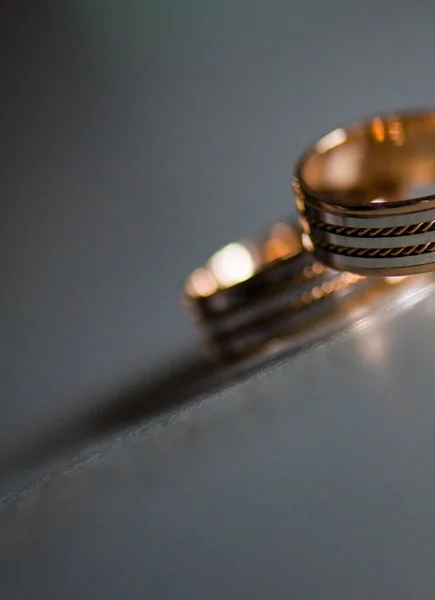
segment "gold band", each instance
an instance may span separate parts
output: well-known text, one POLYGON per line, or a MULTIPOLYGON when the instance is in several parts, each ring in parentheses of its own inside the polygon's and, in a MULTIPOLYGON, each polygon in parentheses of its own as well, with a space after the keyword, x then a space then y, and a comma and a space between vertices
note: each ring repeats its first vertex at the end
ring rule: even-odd
POLYGON ((213 255, 206 265, 195 270, 186 281, 183 297, 187 309, 204 333, 209 347, 221 359, 234 360, 266 350, 276 342, 306 327, 307 323, 317 319, 320 306, 324 308, 328 304, 327 299, 335 300, 364 282, 364 278, 350 273, 339 273, 326 267, 316 259, 314 255, 303 250, 301 229, 294 222, 282 222, 275 224, 264 237, 255 241, 249 240, 230 244, 213 255))
POLYGON ((429 192, 428 188, 435 185, 435 112, 424 111, 394 115, 378 116, 364 123, 359 123, 335 130, 322 138, 304 154, 297 165, 293 184, 303 229, 310 237, 313 249, 318 259, 331 267, 364 275, 402 275, 435 270, 435 195, 429 192))

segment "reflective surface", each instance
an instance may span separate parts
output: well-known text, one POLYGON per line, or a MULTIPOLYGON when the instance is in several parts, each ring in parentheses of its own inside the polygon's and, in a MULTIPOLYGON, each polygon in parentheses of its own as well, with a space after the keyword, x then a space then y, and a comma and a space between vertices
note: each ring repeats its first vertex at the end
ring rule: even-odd
POLYGON ((405 275, 433 270, 435 263, 435 200, 428 187, 435 182, 435 113, 422 111, 374 117, 369 121, 334 130, 316 143, 300 160, 296 167, 293 184, 303 229, 310 238, 313 249, 319 259, 332 267, 367 275, 405 275))
POLYGON ((196 269, 186 280, 183 293, 183 302, 192 320, 202 330, 209 354, 220 362, 244 364, 260 364, 279 353, 290 352, 303 345, 337 331, 384 305, 399 303, 403 293, 424 289, 432 284, 433 278, 417 277, 409 280, 405 277, 366 278, 350 273, 341 273, 326 267, 316 259, 315 255, 302 247, 309 242, 294 220, 276 223, 263 237, 230 244, 215 253, 204 266, 196 269))
POLYGON ((53 475, 50 480, 10 506, 0 518, 1 589, 11 598, 29 597, 37 588, 49 597, 71 600, 104 596, 114 600, 126 594, 135 600, 144 596, 173 599, 175 585, 179 597, 192 598, 269 598, 288 599, 290 593, 307 600, 325 597, 359 600, 430 598, 434 587, 434 502, 435 408, 431 386, 435 345, 431 324, 435 319, 434 296, 399 311, 385 308, 339 336, 236 386, 207 397, 175 418, 106 447, 85 462, 53 475))
POLYGON ((430 111, 376 116, 371 121, 335 130, 318 141, 301 161, 297 175, 314 194, 337 207, 364 210, 365 216, 376 216, 392 210, 396 205, 400 211, 422 210, 435 207, 431 197, 424 202, 420 199, 419 206, 412 208, 407 205, 417 190, 435 183, 435 112, 430 111))
POLYGON ((268 355, 273 348, 284 348, 289 344, 293 335, 302 336, 304 329, 315 326, 331 309, 327 300, 338 305, 345 296, 369 284, 364 278, 348 273, 340 273, 327 268, 302 247, 302 233, 296 221, 277 222, 262 238, 230 244, 215 253, 204 266, 195 270, 186 280, 183 295, 184 303, 194 322, 202 329, 210 352, 221 360, 230 361, 255 354, 268 355))

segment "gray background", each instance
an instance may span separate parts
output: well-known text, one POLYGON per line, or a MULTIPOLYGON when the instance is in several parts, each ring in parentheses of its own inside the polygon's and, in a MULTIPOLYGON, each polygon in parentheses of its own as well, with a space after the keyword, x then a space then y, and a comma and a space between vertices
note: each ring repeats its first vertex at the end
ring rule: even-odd
POLYGON ((194 387, 207 374, 198 340, 183 314, 178 299, 184 275, 222 244, 257 231, 289 212, 291 167, 301 150, 314 138, 343 122, 379 111, 434 104, 434 5, 430 2, 277 2, 230 1, 12 2, 2 18, 1 171, 1 350, 0 489, 2 495, 0 585, 1 598, 290 598, 432 598, 434 585, 435 417, 432 388, 434 299, 430 298, 387 320, 373 320, 233 387, 194 387), (158 407, 168 408, 167 418, 152 416, 158 407))

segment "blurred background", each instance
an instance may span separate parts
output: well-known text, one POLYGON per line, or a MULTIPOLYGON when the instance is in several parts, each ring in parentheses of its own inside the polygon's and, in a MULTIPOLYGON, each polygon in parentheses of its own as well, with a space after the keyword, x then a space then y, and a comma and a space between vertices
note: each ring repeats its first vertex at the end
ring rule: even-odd
MULTIPOLYGON (((182 403, 185 385, 202 369, 202 343, 184 313, 179 299, 184 278, 220 246, 255 233, 293 212, 291 169, 300 152, 321 134, 349 121, 384 111, 435 105, 435 5, 432 1, 257 0, 62 0, 14 0, 2 8, 0 71, 1 218, 0 497, 9 501, 26 482, 25 471, 75 445, 77 451, 90 442, 93 427, 133 426, 142 418, 138 406, 182 403)), ((157 598, 174 598, 175 589, 185 598, 256 597, 281 597, 319 598, 326 588, 334 598, 429 598, 433 592, 433 458, 432 330, 435 305, 428 303, 403 319, 375 326, 377 335, 366 337, 357 332, 325 349, 314 350, 264 377, 245 382, 233 396, 236 416, 192 418, 193 439, 173 426, 151 450, 145 438, 129 447, 128 459, 115 461, 64 488, 43 492, 29 513, 9 511, 3 536, 2 598, 107 598, 143 598, 145 570, 157 598), (239 587, 233 597, 227 583, 236 580, 239 587), (143 563, 144 544, 153 551, 143 563), (363 587, 356 592, 354 576, 363 587)))

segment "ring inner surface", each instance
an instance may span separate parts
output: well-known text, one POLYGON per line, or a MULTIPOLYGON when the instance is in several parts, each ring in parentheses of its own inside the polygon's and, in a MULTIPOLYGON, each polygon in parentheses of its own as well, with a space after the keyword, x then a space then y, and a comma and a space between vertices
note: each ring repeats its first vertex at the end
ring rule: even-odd
POLYGON ((313 193, 326 201, 331 200, 336 204, 345 207, 379 204, 394 201, 405 201, 412 198, 430 195, 435 192, 435 112, 414 115, 381 117, 375 117, 369 123, 354 125, 348 128, 335 130, 321 139, 314 147, 314 151, 304 161, 300 169, 300 177, 313 193))

